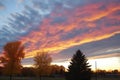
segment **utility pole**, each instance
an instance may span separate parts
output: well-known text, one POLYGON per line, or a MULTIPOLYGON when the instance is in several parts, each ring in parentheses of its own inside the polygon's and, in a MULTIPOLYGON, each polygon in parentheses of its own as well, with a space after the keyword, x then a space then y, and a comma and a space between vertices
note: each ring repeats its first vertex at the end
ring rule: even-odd
POLYGON ((97 80, 97 61, 95 61, 95 65, 96 77, 95 76, 96 80, 97 80))

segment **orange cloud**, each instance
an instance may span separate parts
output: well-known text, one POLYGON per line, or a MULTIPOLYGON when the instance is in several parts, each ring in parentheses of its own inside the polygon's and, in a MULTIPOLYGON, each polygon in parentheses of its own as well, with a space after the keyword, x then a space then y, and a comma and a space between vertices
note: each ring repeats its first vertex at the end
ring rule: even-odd
POLYGON ((56 13, 51 14, 51 17, 55 17, 53 18, 47 18, 43 20, 42 24, 39 25, 38 27, 39 27, 38 31, 33 31, 28 35, 20 39, 22 40, 24 44, 28 44, 26 51, 27 52, 26 57, 26 58, 33 57, 38 52, 41 50, 49 51, 51 53, 56 53, 60 51, 68 48, 73 46, 80 45, 94 41, 102 40, 103 39, 108 38, 115 35, 120 33, 120 25, 114 25, 107 26, 109 25, 105 24, 109 22, 109 18, 114 18, 116 19, 115 15, 110 15, 116 11, 120 10, 120 7, 114 4, 112 4, 106 5, 105 9, 99 9, 106 4, 100 3, 98 4, 93 4, 86 6, 80 7, 75 9, 71 12, 72 11, 66 11, 60 14, 56 14, 56 13), (60 17, 64 17, 67 19, 64 21, 59 23, 59 22, 52 23, 54 19, 55 18, 59 16, 60 17), (101 20, 104 18, 108 20, 108 21, 105 22, 104 19, 100 24, 96 22, 99 20, 101 20), (76 33, 76 35, 71 37, 69 36, 74 35, 71 33, 76 33), (62 37, 64 37, 67 39, 62 39, 62 37), (78 31, 78 33, 75 32, 78 31), (66 38, 69 37, 71 38, 66 38))

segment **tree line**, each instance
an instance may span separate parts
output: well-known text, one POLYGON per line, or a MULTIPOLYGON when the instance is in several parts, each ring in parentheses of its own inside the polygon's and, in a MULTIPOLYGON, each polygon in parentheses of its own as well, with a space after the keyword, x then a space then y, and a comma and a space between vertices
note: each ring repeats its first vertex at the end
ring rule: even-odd
POLYGON ((52 62, 52 58, 50 56, 47 52, 38 52, 36 56, 35 54, 34 60, 35 64, 34 62, 34 67, 28 67, 30 68, 24 67, 22 66, 21 61, 23 59, 24 59, 25 54, 24 50, 25 48, 20 41, 16 41, 14 42, 10 42, 6 44, 3 48, 4 50, 1 57, 0 58, 0 62, 1 66, 0 69, 0 73, 1 75, 5 75, 10 76, 10 80, 12 80, 12 76, 18 75, 21 76, 21 75, 24 76, 34 76, 36 75, 41 77, 42 76, 47 76, 55 74, 62 74, 65 70, 66 69, 62 66, 54 65, 49 64, 52 62))
POLYGON ((38 76, 40 79, 41 80, 41 77, 48 76, 54 76, 58 74, 63 75, 64 75, 66 80, 91 80, 91 74, 92 74, 90 66, 87 59, 83 53, 79 50, 76 51, 71 59, 70 64, 68 67, 67 73, 66 71, 65 73, 65 68, 62 66, 55 65, 51 65, 52 59, 50 55, 49 56, 48 52, 38 52, 34 57, 34 67, 23 67, 21 63, 21 60, 24 59, 25 54, 24 50, 25 48, 23 44, 19 41, 14 41, 16 42, 10 42, 6 44, 3 48, 3 52, 1 57, 0 58, 1 67, 0 68, 1 71, 0 74, 10 76, 10 80, 12 80, 12 76, 17 76, 15 75, 22 76, 38 76))

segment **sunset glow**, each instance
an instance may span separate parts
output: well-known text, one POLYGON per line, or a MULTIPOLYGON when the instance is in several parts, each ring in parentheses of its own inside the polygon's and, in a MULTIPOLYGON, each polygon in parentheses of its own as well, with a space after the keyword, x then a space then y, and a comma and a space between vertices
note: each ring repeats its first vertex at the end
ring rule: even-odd
POLYGON ((96 66, 98 70, 107 70, 108 71, 118 69, 116 70, 120 70, 119 66, 120 68, 120 62, 119 64, 120 57, 112 57, 108 58, 104 58, 92 60, 89 60, 89 61, 92 66, 90 67, 94 70, 96 70, 95 65, 95 61, 97 65, 96 66))

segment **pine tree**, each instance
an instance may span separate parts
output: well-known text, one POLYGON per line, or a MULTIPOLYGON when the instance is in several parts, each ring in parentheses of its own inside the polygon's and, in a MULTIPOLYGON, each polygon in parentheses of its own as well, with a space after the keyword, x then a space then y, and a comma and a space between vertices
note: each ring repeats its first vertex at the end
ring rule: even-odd
POLYGON ((66 75, 66 80, 90 80, 90 75, 91 75, 90 70, 89 66, 90 67, 89 63, 87 63, 87 60, 84 54, 79 50, 75 53, 77 54, 74 54, 72 59, 71 60, 70 64, 68 68, 68 71, 66 75))

